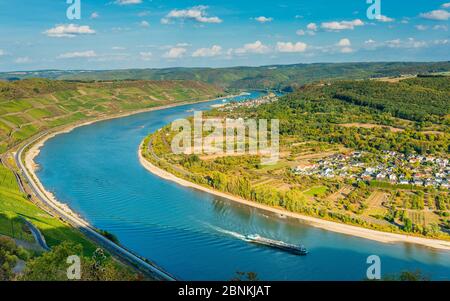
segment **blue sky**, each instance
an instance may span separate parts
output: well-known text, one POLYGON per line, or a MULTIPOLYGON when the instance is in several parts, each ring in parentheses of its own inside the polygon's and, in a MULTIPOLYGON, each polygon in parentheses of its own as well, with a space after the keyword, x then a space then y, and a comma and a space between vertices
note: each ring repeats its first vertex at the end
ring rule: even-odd
POLYGON ((310 1, 296 0, 272 1, 254 0, 206 0, 202 1, 144 0, 81 0, 81 19, 69 20, 66 15, 68 5, 65 0, 0 0, 0 71, 47 69, 101 69, 183 67, 218 67, 244 65, 254 66, 259 65, 322 62, 379 61, 427 61, 450 60, 450 0, 381 0, 381 20, 369 20, 366 12, 369 5, 365 0, 318 0, 310 1))

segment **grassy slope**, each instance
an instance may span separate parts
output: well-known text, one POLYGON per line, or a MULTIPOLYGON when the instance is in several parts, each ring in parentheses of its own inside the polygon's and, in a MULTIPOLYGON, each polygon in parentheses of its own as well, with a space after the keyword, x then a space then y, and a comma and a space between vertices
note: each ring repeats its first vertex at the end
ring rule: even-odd
POLYGON ((194 81, 139 81, 88 83, 79 83, 38 79, 32 79, 9 83, 0 81, 0 153, 17 143, 43 130, 89 118, 97 117, 109 114, 135 110, 186 101, 204 100, 221 94, 222 90, 214 86, 194 81))
POLYGON ((0 164, 0 234, 32 242, 34 241, 33 237, 26 229, 21 218, 25 218, 38 227, 43 234, 49 246, 54 246, 64 241, 70 241, 82 244, 86 255, 95 250, 95 246, 89 241, 85 239, 81 233, 60 221, 60 220, 49 215, 29 201, 24 195, 20 193, 13 173, 0 164))

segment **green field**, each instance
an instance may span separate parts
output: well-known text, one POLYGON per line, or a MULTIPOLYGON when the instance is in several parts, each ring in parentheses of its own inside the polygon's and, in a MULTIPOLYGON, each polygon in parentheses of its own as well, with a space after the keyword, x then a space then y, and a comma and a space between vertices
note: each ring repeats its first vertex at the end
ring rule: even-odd
POLYGON ((82 235, 81 233, 65 224, 56 218, 52 217, 32 203, 20 192, 14 174, 4 166, 0 165, 0 234, 32 242, 35 240, 25 226, 21 218, 25 218, 36 226, 43 234, 49 246, 54 246, 59 244, 64 241, 70 241, 82 244, 86 255, 95 251, 95 246, 82 235))
POLYGON ((313 187, 305 191, 304 192, 305 195, 313 197, 318 196, 320 197, 326 195, 328 188, 325 186, 315 186, 317 187, 313 187))

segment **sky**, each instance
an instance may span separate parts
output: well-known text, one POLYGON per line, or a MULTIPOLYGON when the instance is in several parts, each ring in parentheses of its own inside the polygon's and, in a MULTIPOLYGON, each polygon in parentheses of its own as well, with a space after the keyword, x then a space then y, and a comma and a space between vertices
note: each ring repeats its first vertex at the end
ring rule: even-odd
POLYGON ((249 66, 321 62, 391 61, 450 61, 450 0, 316 0, 312 1, 298 0, 226 0, 180 1, 164 0, 0 0, 0 71, 56 69, 70 70, 77 69, 115 69, 138 68, 249 66), (381 11, 370 10, 373 14, 367 13, 370 4, 366 1, 379 1, 381 11), (66 11, 79 1, 80 9, 66 11))

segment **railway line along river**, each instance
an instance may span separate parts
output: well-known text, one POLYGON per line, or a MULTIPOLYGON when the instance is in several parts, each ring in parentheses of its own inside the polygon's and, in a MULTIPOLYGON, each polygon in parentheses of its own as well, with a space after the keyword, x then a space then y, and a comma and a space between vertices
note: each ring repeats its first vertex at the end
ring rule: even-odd
MULTIPOLYGON (((47 141, 34 161, 40 166, 37 175, 46 189, 54 194, 59 201, 68 205, 92 225, 115 234, 124 246, 142 256, 150 259, 179 279, 186 280, 228 280, 234 278, 237 272, 255 272, 260 280, 364 280, 368 266, 366 262, 368 255, 378 255, 381 260, 381 270, 383 275, 398 273, 405 270, 414 271, 419 270, 433 280, 450 280, 450 252, 405 243, 387 244, 332 232, 310 226, 297 220, 287 218, 236 203, 162 179, 150 173, 140 164, 137 149, 145 136, 178 118, 192 115, 192 110, 206 110, 223 100, 208 102, 181 106, 104 121, 77 128, 68 133, 63 133, 47 141), (274 249, 249 243, 244 237, 250 233, 292 244, 303 244, 309 251, 308 256, 298 256, 274 249)), ((257 97, 260 92, 253 92, 248 95, 236 97, 236 101, 257 97)))

